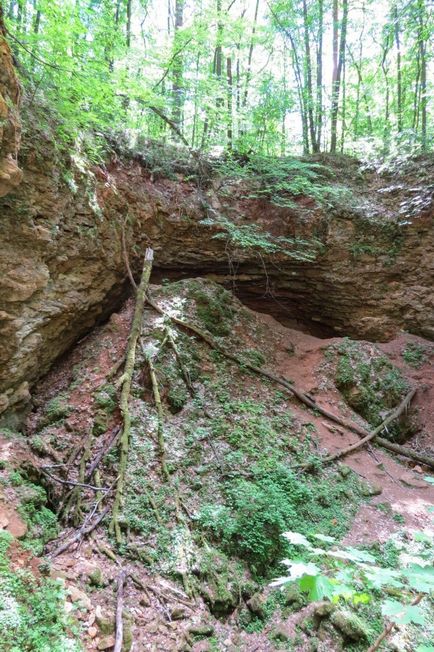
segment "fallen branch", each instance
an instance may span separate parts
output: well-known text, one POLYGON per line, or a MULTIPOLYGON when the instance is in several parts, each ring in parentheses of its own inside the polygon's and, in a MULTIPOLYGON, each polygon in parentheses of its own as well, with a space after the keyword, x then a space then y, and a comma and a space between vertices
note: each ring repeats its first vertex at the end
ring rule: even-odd
POLYGON ((129 400, 134 369, 137 343, 140 336, 141 330, 146 291, 148 286, 152 268, 153 256, 153 249, 147 248, 145 254, 141 279, 137 292, 135 309, 127 349, 125 368, 122 378, 122 387, 120 401, 120 407, 123 419, 123 425, 121 438, 120 442, 121 446, 119 468, 119 477, 113 506, 112 519, 110 526, 110 531, 115 533, 117 542, 121 544, 122 536, 119 521, 119 513, 123 498, 126 470, 130 439, 131 417, 129 410, 129 400))
POLYGON ((382 431, 386 429, 389 424, 401 416, 402 413, 407 409, 417 391, 414 387, 406 396, 396 409, 392 411, 384 421, 370 433, 362 439, 355 443, 341 450, 336 453, 321 460, 322 463, 328 463, 343 457, 351 452, 358 449, 377 437, 382 431))
POLYGON ((86 519, 82 526, 71 539, 60 546, 56 549, 50 554, 48 556, 53 559, 69 549, 73 544, 78 542, 93 531, 99 524, 104 518, 107 514, 109 510, 109 506, 106 506, 102 512, 91 522, 87 519, 86 519))
POLYGON ((124 585, 126 577, 126 571, 122 570, 118 575, 117 592, 116 620, 115 639, 114 652, 121 652, 123 644, 123 616, 124 594, 124 585))
MULTIPOLYGON (((255 366, 248 362, 229 352, 215 342, 212 337, 195 325, 178 318, 167 313, 147 295, 146 299, 149 305, 160 314, 171 320, 180 326, 193 332, 201 337, 210 346, 227 358, 235 362, 242 367, 258 375, 265 377, 274 382, 284 387, 287 391, 293 395, 301 402, 333 422, 358 434, 364 438, 368 437, 372 434, 356 423, 342 417, 336 415, 317 404, 303 392, 294 387, 289 381, 266 370, 255 366)), ((393 444, 386 439, 376 436, 375 442, 384 448, 422 463, 434 469, 434 459, 427 456, 423 456, 404 447, 393 444)))
POLYGON ((106 445, 102 448, 91 463, 85 474, 85 479, 88 480, 91 478, 95 471, 98 467, 102 460, 108 453, 115 444, 121 429, 120 426, 116 426, 113 430, 106 445))
MULTIPOLYGON (((392 632, 396 625, 392 622, 385 627, 383 631, 376 640, 369 648, 366 652, 376 652, 379 648, 381 644, 392 632)), ((423 597, 423 594, 418 594, 410 604, 413 606, 419 604, 423 597)))
POLYGON ((41 468, 42 473, 50 477, 50 479, 63 485, 75 487, 84 488, 94 491, 108 491, 108 489, 100 486, 96 486, 84 483, 77 482, 68 480, 64 480, 53 475, 43 468, 41 468))
POLYGON ((418 453, 406 447, 393 443, 386 439, 376 436, 375 442, 384 448, 399 455, 401 455, 434 469, 434 458, 429 456, 418 453))

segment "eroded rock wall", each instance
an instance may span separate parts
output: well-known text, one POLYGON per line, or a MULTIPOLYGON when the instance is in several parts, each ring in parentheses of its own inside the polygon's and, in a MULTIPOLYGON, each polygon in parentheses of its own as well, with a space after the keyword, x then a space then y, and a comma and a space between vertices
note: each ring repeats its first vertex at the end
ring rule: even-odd
POLYGON ((8 44, 5 39, 5 35, 0 6, 0 197, 4 196, 19 184, 22 179, 22 171, 18 168, 17 159, 21 133, 19 116, 20 86, 13 65, 11 52, 8 44))
MULTIPOLYGON (((336 166, 335 174, 341 184, 350 187, 345 199, 326 209, 302 198, 294 209, 278 207, 260 199, 245 199, 245 189, 225 184, 207 191, 205 199, 215 215, 223 214, 242 224, 260 224, 275 235, 317 237, 323 246, 313 262, 299 262, 281 254, 260 254, 231 246, 225 239, 214 239, 220 228, 199 223, 205 216, 204 195, 180 176, 156 179, 137 161, 112 160, 107 166, 88 170, 56 152, 50 134, 32 129, 23 140, 21 162, 25 172, 23 184, 0 201, 0 412, 28 400, 30 384, 47 371, 54 360, 122 301, 128 287, 121 244, 122 228, 132 266, 138 271, 144 250, 149 243, 155 248, 155 266, 162 275, 209 275, 229 284, 259 310, 323 325, 336 333, 374 340, 386 340, 401 328, 428 337, 434 337, 434 317, 432 289, 434 257, 432 188, 411 176, 397 187, 394 179, 380 178, 373 172, 361 177, 336 166)), ((427 171, 427 180, 434 168, 432 160, 427 171)))

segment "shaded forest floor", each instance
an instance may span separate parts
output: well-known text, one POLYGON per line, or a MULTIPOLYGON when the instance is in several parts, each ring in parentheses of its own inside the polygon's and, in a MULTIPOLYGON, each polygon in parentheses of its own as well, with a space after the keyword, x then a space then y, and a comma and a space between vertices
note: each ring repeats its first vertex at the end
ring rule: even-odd
MULTIPOLYGON (((191 383, 191 390, 165 337, 169 323, 147 306, 131 396, 132 428, 122 519, 123 543, 118 546, 108 529, 109 516, 81 543, 45 562, 42 553, 52 555, 98 505, 97 498, 116 481, 118 458, 115 445, 106 450, 120 422, 115 369, 125 352, 134 304, 129 299, 121 311, 78 343, 37 386, 25 437, 3 430, 0 441, 2 452, 0 519, 3 529, 14 537, 9 549, 10 569, 29 569, 39 587, 59 578, 65 589, 64 616, 56 622, 50 650, 74 649, 73 639, 81 639, 86 650, 112 649, 116 600, 116 580, 121 566, 133 574, 125 588, 126 649, 182 651, 365 650, 384 626, 378 605, 360 605, 357 611, 365 630, 353 637, 325 616, 312 619, 316 609, 295 589, 272 590, 268 583, 281 572, 280 561, 294 552, 281 536, 282 531, 317 532, 371 550, 393 568, 399 561, 403 531, 417 530, 432 535, 432 520, 427 508, 434 503, 434 488, 423 479, 428 469, 390 455, 375 446, 362 448, 336 465, 322 466, 320 458, 357 441, 357 436, 305 407, 279 387, 230 361, 193 334, 174 328, 172 333, 191 383), (156 408, 146 358, 153 357, 163 404, 164 450, 169 477, 164 476, 156 408), (107 453, 91 478, 85 472, 103 450, 107 453), (297 467, 308 462, 311 468, 304 472, 297 467)), ((434 454, 434 395, 433 344, 406 333, 383 345, 343 338, 320 339, 283 326, 273 318, 247 309, 227 291, 207 280, 194 279, 151 288, 154 299, 168 311, 199 325, 226 349, 289 380, 321 406, 371 428, 395 406, 411 386, 418 389, 410 411, 387 435, 425 454, 434 454)), ((389 641, 387 649, 414 651, 415 642, 430 641, 433 625, 430 621, 422 631, 404 625, 389 641)))

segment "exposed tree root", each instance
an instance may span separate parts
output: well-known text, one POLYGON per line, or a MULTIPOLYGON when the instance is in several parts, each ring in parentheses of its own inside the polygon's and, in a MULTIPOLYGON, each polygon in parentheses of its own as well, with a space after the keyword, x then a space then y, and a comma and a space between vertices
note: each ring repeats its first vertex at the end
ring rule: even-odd
POLYGON ((194 396, 194 389, 191 380, 190 374, 187 368, 184 364, 171 331, 170 327, 166 325, 166 332, 168 340, 174 352, 177 362, 182 374, 184 381, 191 396, 194 396))
MULTIPOLYGON (((282 386, 293 395, 301 402, 333 422, 356 433, 362 437, 372 439, 371 434, 361 426, 354 422, 336 415, 317 404, 303 392, 299 390, 288 381, 264 369, 257 367, 229 352, 214 341, 214 339, 195 325, 178 318, 167 313, 147 295, 146 299, 149 305, 160 314, 185 329, 192 331, 204 340, 210 346, 227 358, 235 362, 242 367, 258 375, 265 377, 282 386)), ((422 463, 434 469, 434 459, 414 452, 404 447, 393 444, 386 439, 375 436, 375 442, 384 448, 422 463)))
POLYGON ((124 586, 127 576, 126 571, 121 570, 118 577, 117 588, 117 597, 116 616, 115 643, 113 652, 121 652, 123 644, 123 617, 124 595, 124 586))
POLYGON ((169 481, 170 478, 166 462, 166 456, 164 434, 164 416, 160 393, 157 379, 154 365, 150 354, 146 354, 146 359, 149 369, 157 412, 157 440, 160 460, 162 473, 165 480, 169 481))
POLYGON ((120 441, 121 445, 119 469, 119 475, 113 507, 112 518, 110 525, 110 531, 115 533, 117 542, 121 544, 122 536, 119 521, 119 513, 123 499, 124 488, 128 454, 130 439, 131 417, 129 410, 129 400, 134 369, 137 343, 140 336, 145 298, 145 294, 147 289, 152 268, 153 256, 153 250, 148 248, 145 253, 141 280, 137 292, 135 309, 128 344, 126 358, 125 369, 121 379, 121 383, 122 387, 120 401, 120 407, 123 419, 123 427, 120 441))
MULTIPOLYGON (((376 652, 379 648, 381 644, 391 633, 395 627, 395 623, 392 622, 385 627, 383 631, 376 640, 369 648, 366 652, 376 652)), ((410 604, 414 606, 420 603, 423 597, 423 594, 418 594, 410 604)))
POLYGON ((377 435, 387 428, 390 423, 399 418, 402 413, 407 409, 416 393, 416 388, 413 388, 406 396, 396 409, 392 411, 386 419, 367 436, 355 443, 341 450, 336 453, 321 460, 322 463, 328 463, 336 460, 358 449, 377 437, 377 435))

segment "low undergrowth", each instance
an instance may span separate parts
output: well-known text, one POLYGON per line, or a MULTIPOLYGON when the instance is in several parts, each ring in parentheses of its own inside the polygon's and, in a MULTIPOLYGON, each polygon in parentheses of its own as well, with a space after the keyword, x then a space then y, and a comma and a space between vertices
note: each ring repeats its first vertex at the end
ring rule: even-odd
POLYGON ((20 554, 16 543, 8 533, 0 532, 0 626, 1 648, 4 652, 79 652, 83 649, 76 639, 78 632, 71 618, 66 615, 64 608, 64 593, 61 582, 41 576, 37 577, 31 572, 18 567, 13 562, 12 547, 16 547, 15 553, 20 554))
MULTIPOLYGON (((326 357, 333 362, 337 357, 335 377, 336 386, 341 392, 348 404, 372 426, 378 426, 385 418, 390 411, 398 405, 410 388, 408 383, 398 368, 394 365, 372 345, 354 341, 344 338, 340 343, 331 345, 326 353, 326 357)), ((387 436, 395 440, 404 440, 412 431, 412 425, 411 418, 405 415, 399 421, 395 421, 388 429, 387 436)))

